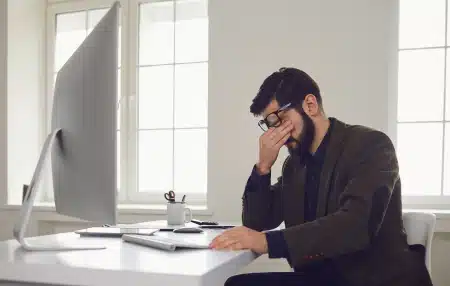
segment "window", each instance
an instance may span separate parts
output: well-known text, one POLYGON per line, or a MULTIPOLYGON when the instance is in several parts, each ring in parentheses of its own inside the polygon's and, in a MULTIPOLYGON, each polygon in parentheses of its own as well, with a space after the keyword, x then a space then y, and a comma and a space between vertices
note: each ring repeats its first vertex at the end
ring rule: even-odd
MULTIPOLYGON (((122 203, 148 203, 155 204, 164 202, 163 193, 173 189, 179 196, 187 194, 190 203, 204 204, 206 200, 207 184, 208 79, 208 21, 207 0, 185 0, 149 1, 123 0, 121 4, 119 78, 118 117, 118 178, 119 198, 122 203)), ((54 62, 49 62, 49 74, 53 75, 53 81, 58 70, 81 43, 114 1, 70 1, 66 3, 49 4, 49 12, 50 28, 54 33, 50 40, 49 53, 54 62)), ((50 100, 53 93, 51 88, 49 95, 50 100)))
POLYGON ((449 34, 448 0, 425 1, 421 0, 400 0, 398 72, 397 140, 397 146, 403 195, 420 198, 424 202, 445 202, 450 194, 450 88, 449 34))

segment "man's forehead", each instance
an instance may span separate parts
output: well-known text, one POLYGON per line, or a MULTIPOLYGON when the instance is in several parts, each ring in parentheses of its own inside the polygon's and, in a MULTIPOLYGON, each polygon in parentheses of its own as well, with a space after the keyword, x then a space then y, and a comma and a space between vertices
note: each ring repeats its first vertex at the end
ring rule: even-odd
POLYGON ((279 104, 276 100, 272 100, 269 104, 264 110, 262 116, 265 117, 271 113, 275 112, 276 111, 280 108, 279 104))

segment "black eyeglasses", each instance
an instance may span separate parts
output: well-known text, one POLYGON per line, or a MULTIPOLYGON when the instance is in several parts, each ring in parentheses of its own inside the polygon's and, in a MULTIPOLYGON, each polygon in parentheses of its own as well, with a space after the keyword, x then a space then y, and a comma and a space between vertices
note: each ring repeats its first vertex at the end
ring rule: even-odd
POLYGON ((283 111, 284 111, 291 106, 291 103, 288 103, 280 108, 276 111, 271 113, 268 115, 263 119, 258 122, 259 127, 265 132, 266 131, 270 128, 273 127, 277 127, 281 125, 282 121, 278 114, 283 111))

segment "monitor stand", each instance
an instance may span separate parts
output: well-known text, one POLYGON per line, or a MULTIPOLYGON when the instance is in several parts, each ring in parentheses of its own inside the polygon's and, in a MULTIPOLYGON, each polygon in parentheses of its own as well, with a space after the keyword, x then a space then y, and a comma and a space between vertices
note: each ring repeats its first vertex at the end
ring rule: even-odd
POLYGON ((13 232, 13 234, 16 239, 21 245, 24 250, 31 251, 60 251, 83 250, 105 249, 105 246, 91 245, 80 245, 53 243, 54 244, 46 243, 42 243, 41 241, 33 243, 25 239, 25 235, 29 221, 34 202, 39 190, 38 185, 40 183, 44 168, 45 163, 54 144, 60 136, 62 131, 61 129, 57 129, 47 136, 43 147, 35 170, 31 182, 26 191, 20 212, 20 216, 19 220, 15 226, 13 232))

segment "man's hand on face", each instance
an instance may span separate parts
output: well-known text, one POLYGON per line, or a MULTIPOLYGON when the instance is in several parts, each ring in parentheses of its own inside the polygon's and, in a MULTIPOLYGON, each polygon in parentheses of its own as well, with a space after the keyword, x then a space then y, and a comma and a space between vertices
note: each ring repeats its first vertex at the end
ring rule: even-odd
POLYGON ((281 148, 286 142, 290 138, 290 133, 293 129, 293 124, 289 120, 282 123, 279 127, 271 128, 263 134, 261 136, 259 142, 259 161, 256 166, 258 171, 261 175, 268 174, 272 166, 275 162, 278 156, 279 152, 281 148))
POLYGON ((258 232, 243 226, 239 226, 231 229, 224 232, 220 235, 215 238, 210 245, 210 248, 220 250, 238 250, 249 249, 255 252, 260 254, 264 254, 268 252, 268 248, 267 243, 266 236, 263 232, 258 232))

